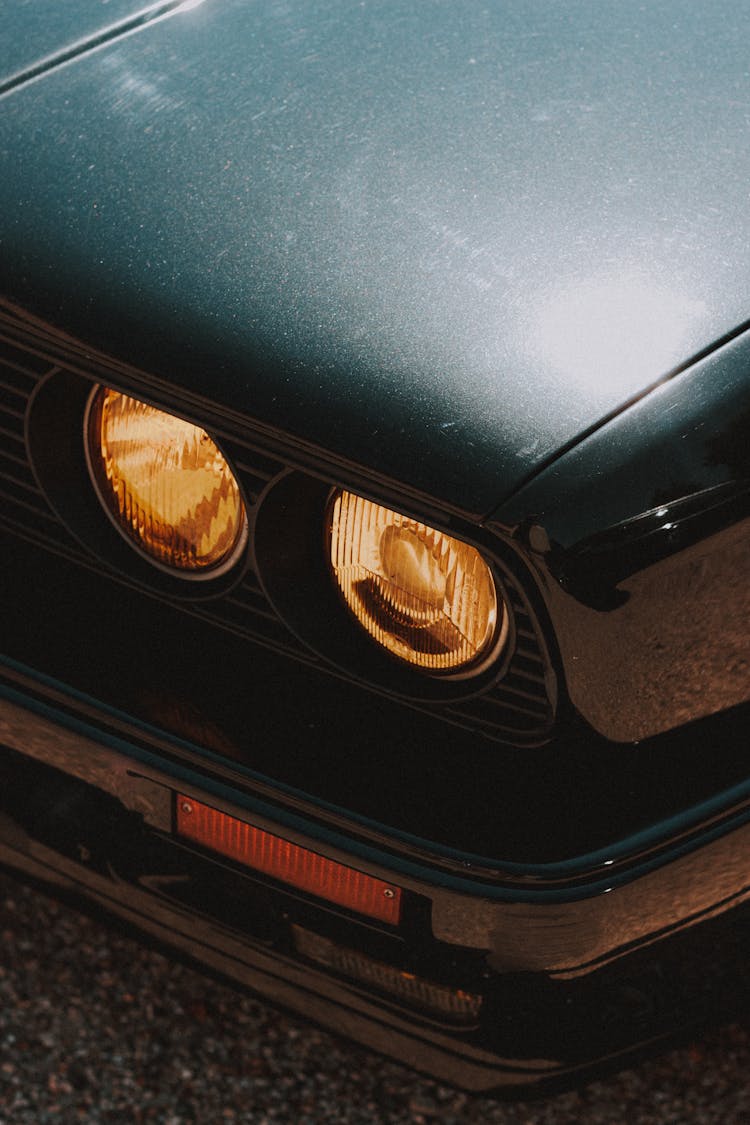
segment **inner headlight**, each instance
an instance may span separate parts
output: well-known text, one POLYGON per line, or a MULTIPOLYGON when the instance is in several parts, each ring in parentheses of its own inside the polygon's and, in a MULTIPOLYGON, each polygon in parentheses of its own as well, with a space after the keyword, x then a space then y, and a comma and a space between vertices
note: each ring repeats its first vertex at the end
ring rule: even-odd
POLYGON ((417 667, 429 671, 467 674, 480 671, 500 652, 507 633, 507 614, 489 566, 475 548, 434 528, 348 492, 342 490, 334 495, 330 510, 330 564, 346 604, 362 627, 387 651, 417 667))
POLYGON ((86 448, 88 464, 98 495, 117 528, 156 564, 187 577, 213 577, 233 564, 242 550, 247 537, 247 518, 237 482, 217 444, 200 427, 115 390, 98 386, 89 400, 86 425, 86 448))

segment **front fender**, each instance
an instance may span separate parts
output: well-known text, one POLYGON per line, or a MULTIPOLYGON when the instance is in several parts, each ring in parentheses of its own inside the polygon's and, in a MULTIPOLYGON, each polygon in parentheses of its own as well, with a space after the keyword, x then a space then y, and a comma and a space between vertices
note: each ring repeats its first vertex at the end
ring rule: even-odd
POLYGON ((566 453, 493 514, 490 522, 521 541, 528 552, 553 621, 568 691, 575 706, 599 732, 616 741, 637 741, 750 699, 750 645, 746 625, 750 615, 750 453, 750 333, 745 332, 642 399, 566 453))

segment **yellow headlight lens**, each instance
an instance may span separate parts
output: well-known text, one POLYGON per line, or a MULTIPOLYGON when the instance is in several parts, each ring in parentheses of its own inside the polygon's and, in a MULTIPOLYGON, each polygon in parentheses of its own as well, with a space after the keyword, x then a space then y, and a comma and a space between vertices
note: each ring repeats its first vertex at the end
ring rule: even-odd
POLYGON ((435 672, 457 672, 470 667, 478 671, 486 659, 497 654, 507 628, 507 618, 490 569, 476 549, 435 529, 346 491, 337 493, 331 506, 330 562, 347 605, 362 626, 388 651, 417 667, 435 672))
POLYGON ((220 449, 202 428, 129 396, 100 386, 90 401, 88 429, 88 461, 102 501, 118 527, 134 544, 158 563, 187 575, 210 577, 232 564, 243 547, 248 524, 237 483, 220 449))

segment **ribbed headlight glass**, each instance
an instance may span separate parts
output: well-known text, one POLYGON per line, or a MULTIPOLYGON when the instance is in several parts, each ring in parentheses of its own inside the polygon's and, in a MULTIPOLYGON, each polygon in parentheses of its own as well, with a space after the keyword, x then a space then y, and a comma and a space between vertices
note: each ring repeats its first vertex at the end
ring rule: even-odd
POLYGON ((90 399, 87 426, 87 456, 91 473, 104 506, 118 528, 131 542, 159 565, 188 577, 212 577, 231 566, 242 550, 247 534, 247 520, 238 484, 226 460, 211 437, 200 427, 130 396, 99 386, 90 399))
POLYGON ((330 509, 330 564, 346 604, 359 623, 384 649, 416 667, 436 673, 466 673, 480 670, 501 648, 507 629, 507 615, 488 564, 475 548, 436 529, 349 492, 341 491, 334 496, 330 509))

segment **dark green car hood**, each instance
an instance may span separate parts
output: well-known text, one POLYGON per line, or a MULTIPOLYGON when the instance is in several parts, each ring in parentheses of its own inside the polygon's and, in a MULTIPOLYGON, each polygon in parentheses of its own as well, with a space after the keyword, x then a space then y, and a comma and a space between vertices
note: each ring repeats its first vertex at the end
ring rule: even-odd
POLYGON ((2 0, 2 33, 0 37, 0 88, 33 72, 37 72, 63 57, 71 57, 95 41, 119 34, 133 21, 140 22, 162 5, 148 5, 138 0, 87 0, 83 3, 72 0, 2 0))
MULTIPOLYGON (((210 1, 155 7, 162 16, 100 44, 103 12, 113 24, 140 11, 131 5, 68 3, 58 31, 49 24, 38 57, 69 46, 74 12, 93 41, 72 60, 8 84, 0 105, 0 284, 6 296, 96 346, 237 410, 477 515, 486 512, 571 442, 747 318, 750 275, 749 15, 741 3, 688 4, 672 0, 645 5, 599 0, 487 2, 287 2, 210 1)), ((4 7, 5 32, 15 31, 19 54, 3 58, 6 76, 30 65, 29 4, 13 0, 4 7)))

